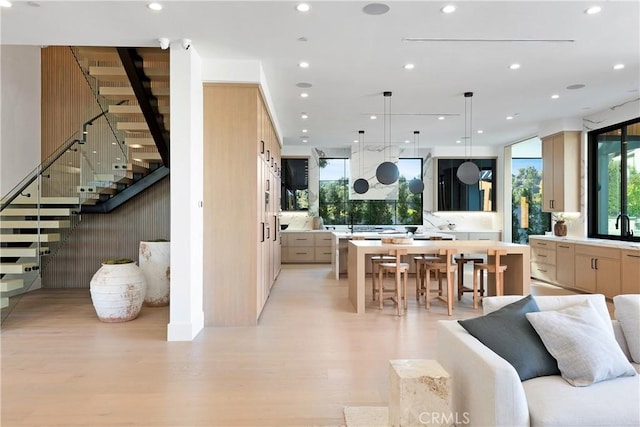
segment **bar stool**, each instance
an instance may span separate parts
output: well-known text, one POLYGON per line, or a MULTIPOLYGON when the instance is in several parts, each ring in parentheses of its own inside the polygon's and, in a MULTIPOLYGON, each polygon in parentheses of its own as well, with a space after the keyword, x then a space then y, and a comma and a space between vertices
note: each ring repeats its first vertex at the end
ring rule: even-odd
MULTIPOLYGON (((438 299, 447 303, 447 311, 449 316, 453 315, 454 295, 454 273, 458 270, 458 265, 453 263, 453 255, 458 251, 455 249, 440 249, 439 255, 444 256, 444 260, 425 263, 425 277, 430 277, 430 271, 435 271, 439 274, 444 274, 446 278, 447 288, 446 298, 442 296, 439 289, 432 289, 428 282, 425 288, 425 305, 428 310, 430 307, 430 301, 433 299, 438 299), (430 295, 431 291, 438 292, 438 295, 432 296, 430 295)), ((438 276, 438 286, 441 287, 440 276, 438 276)))
POLYGON ((394 258, 394 262, 381 262, 378 266, 378 292, 379 308, 383 310, 383 301, 387 298, 395 299, 397 306, 397 312, 398 316, 402 315, 403 311, 407 309, 407 283, 409 264, 401 262, 401 257, 407 254, 407 249, 391 249, 388 254, 394 258), (395 275, 394 288, 384 288, 383 273, 392 273, 395 275))
POLYGON ((474 264, 473 296, 473 303, 474 309, 478 307, 479 296, 478 295, 478 275, 480 278, 480 284, 481 288, 484 288, 484 272, 493 273, 497 276, 495 280, 496 286, 496 296, 504 296, 504 273, 507 269, 507 265, 500 265, 500 256, 506 256, 506 250, 502 249, 502 250, 489 249, 487 253, 489 257, 487 263, 482 263, 474 264), (490 259, 493 255, 493 260, 490 259))
POLYGON ((376 284, 376 275, 378 274, 379 264, 383 262, 391 262, 395 260, 395 256, 383 255, 372 255, 371 258, 371 264, 372 286, 372 300, 376 301, 376 295, 378 290, 376 284))
MULTIPOLYGON (((427 255, 423 254, 414 257, 416 276, 416 301, 419 301, 421 295, 425 294, 424 288, 425 278, 423 273, 424 269, 424 264, 427 262, 437 262, 442 260, 441 257, 434 255, 427 255)), ((424 240, 442 240, 442 236, 432 236, 424 240)), ((435 273, 437 277, 439 285, 439 294, 442 295, 442 289, 439 278, 439 273, 435 273)))
MULTIPOLYGON (((458 293, 458 301, 460 301, 464 292, 473 292, 473 288, 465 287, 463 281, 464 283, 464 265, 467 263, 471 263, 475 264, 484 262, 484 258, 474 257, 469 258, 462 254, 454 260, 458 266, 458 281, 457 285, 458 293)), ((479 291, 482 296, 484 296, 484 283, 483 281, 479 291)))

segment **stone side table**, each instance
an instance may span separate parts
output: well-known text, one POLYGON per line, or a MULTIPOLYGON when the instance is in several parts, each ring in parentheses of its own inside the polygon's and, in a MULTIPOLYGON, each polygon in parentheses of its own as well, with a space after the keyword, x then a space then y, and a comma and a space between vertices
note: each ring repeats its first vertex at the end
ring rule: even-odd
POLYGON ((451 426, 457 421, 451 411, 451 377, 437 361, 433 360, 416 359, 414 360, 390 360, 389 425, 394 426, 451 426))

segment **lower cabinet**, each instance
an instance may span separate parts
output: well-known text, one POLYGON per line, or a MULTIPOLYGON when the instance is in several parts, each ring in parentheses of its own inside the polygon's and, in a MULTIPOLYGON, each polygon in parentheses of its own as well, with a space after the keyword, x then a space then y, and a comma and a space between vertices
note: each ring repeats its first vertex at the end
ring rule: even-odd
POLYGON ((631 251, 623 250, 621 254, 622 258, 622 275, 621 292, 624 294, 640 294, 640 251, 631 251))
POLYGON ((314 231, 302 232, 290 232, 282 233, 282 263, 331 263, 331 232, 314 231))
POLYGON ((564 242, 556 244, 556 281, 570 287, 575 287, 575 245, 571 243, 565 243, 564 242))
POLYGON ((585 245, 575 244, 576 259, 575 270, 575 288, 594 293, 601 293, 610 298, 621 293, 621 274, 620 249, 602 247, 590 245, 585 245))

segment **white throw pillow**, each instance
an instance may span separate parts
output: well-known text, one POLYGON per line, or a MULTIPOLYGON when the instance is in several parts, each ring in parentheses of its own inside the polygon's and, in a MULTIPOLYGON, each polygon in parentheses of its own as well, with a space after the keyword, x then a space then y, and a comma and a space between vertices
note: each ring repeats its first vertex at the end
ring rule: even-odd
POLYGON ((566 381, 575 386, 587 386, 597 382, 624 376, 634 376, 636 372, 623 353, 619 345, 589 301, 560 310, 554 311, 530 312, 526 316, 542 340, 550 354, 556 359, 562 376, 566 381))
POLYGON ((615 309, 615 317, 620 323, 628 346, 631 359, 636 363, 640 363, 640 295, 634 294, 627 294, 623 295, 619 295, 613 298, 615 309))

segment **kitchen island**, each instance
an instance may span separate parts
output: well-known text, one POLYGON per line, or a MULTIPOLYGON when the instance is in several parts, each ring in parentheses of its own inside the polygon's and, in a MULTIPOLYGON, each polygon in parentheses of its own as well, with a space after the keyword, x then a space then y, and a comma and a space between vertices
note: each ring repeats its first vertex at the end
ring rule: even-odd
MULTIPOLYGON (((406 249, 409 255, 433 253, 441 249, 455 249, 460 253, 485 253, 490 249, 506 249, 507 255, 501 258, 501 264, 508 266, 504 278, 504 295, 528 295, 530 291, 530 246, 496 241, 474 240, 456 240, 452 241, 442 240, 417 240, 408 244, 392 244, 382 243, 378 240, 351 240, 348 244, 348 296, 358 315, 365 312, 365 282, 366 278, 365 261, 367 255, 380 254, 386 254, 392 249, 406 249)), ((495 292, 495 275, 489 273, 487 287, 490 296, 495 292)))
MULTIPOLYGON (((384 230, 382 231, 357 231, 353 233, 349 232, 333 232, 331 245, 332 249, 332 269, 336 280, 338 280, 341 270, 341 264, 345 273, 346 271, 347 258, 348 246, 348 242, 353 239, 361 239, 373 241, 375 240, 379 241, 383 238, 390 237, 390 238, 399 237, 408 237, 407 233, 393 230, 384 230)), ((455 240, 456 235, 431 231, 410 235, 415 240, 430 240, 435 237, 445 240, 455 240)))

